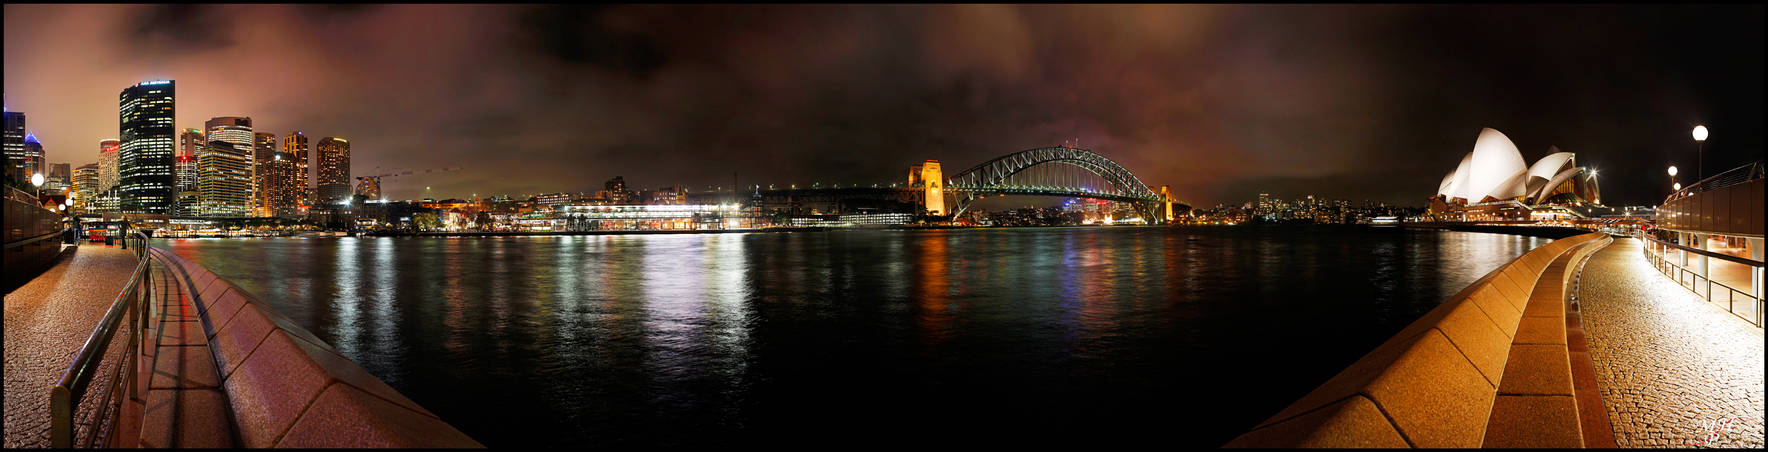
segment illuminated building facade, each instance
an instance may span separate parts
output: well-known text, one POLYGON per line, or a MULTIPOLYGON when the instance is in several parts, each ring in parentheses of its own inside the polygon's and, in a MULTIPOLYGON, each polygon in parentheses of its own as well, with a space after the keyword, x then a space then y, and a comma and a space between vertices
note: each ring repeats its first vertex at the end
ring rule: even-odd
POLYGON ((97 163, 89 163, 74 169, 71 184, 75 196, 74 213, 84 213, 86 204, 90 202, 98 191, 99 177, 97 163))
POLYGON ((47 169, 46 180, 43 187, 46 190, 58 190, 68 188, 71 183, 71 165, 67 163, 57 163, 55 164, 48 164, 47 169))
POLYGON ((299 166, 293 155, 285 152, 276 152, 268 166, 270 172, 266 177, 266 188, 268 192, 266 197, 267 207, 271 215, 280 217, 297 216, 304 213, 300 203, 300 196, 306 188, 305 180, 299 170, 299 166))
POLYGON ((308 139, 299 131, 295 131, 282 139, 282 153, 287 155, 282 158, 294 164, 295 171, 283 174, 287 179, 281 181, 281 190, 290 190, 294 192, 294 208, 298 215, 305 215, 310 205, 311 196, 308 188, 309 180, 309 146, 308 139))
POLYGON ((205 145, 198 158, 198 212, 201 217, 245 217, 251 214, 250 204, 252 159, 250 145, 242 148, 237 144, 218 140, 212 140, 205 145))
POLYGON ((7 167, 5 171, 7 177, 28 181, 29 175, 22 172, 24 149, 24 140, 26 135, 25 122, 25 113, 19 112, 4 111, 3 149, 7 160, 7 167))
POLYGON ((100 156, 97 164, 99 171, 99 183, 95 190, 97 192, 104 192, 117 187, 121 181, 117 166, 120 149, 120 140, 114 139, 101 140, 99 147, 100 156))
POLYGON ((175 117, 175 84, 170 79, 144 82, 124 89, 119 96, 120 137, 121 145, 118 155, 120 209, 126 213, 169 214, 172 206, 175 186, 174 167, 176 129, 173 124, 175 117))
POLYGON ((177 216, 195 216, 199 215, 200 194, 198 182, 198 156, 202 152, 198 150, 189 155, 179 155, 175 164, 177 179, 176 198, 172 215, 177 216))
POLYGON ((195 157, 200 149, 206 142, 203 130, 192 128, 180 129, 179 140, 179 156, 186 156, 195 157))
POLYGON ((8 156, 17 167, 22 180, 29 181, 32 175, 45 173, 42 143, 32 134, 27 133, 24 139, 23 152, 17 156, 8 156))
POLYGON ((349 172, 350 168, 350 141, 337 137, 324 137, 317 143, 318 160, 317 177, 317 194, 320 202, 333 203, 349 199, 352 194, 349 172))
POLYGON ((263 217, 274 216, 268 202, 271 165, 275 158, 277 145, 276 137, 273 133, 261 132, 254 132, 253 143, 253 215, 263 217))

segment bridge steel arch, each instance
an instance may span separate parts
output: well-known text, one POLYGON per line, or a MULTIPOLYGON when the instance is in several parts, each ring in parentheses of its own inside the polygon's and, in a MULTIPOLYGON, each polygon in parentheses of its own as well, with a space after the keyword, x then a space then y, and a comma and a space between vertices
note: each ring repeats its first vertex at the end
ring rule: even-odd
POLYGON ((1165 220, 1159 214, 1159 204, 1168 200, 1152 190, 1129 170, 1111 159, 1087 149, 1067 147, 1046 147, 1021 151, 999 157, 954 174, 946 179, 945 194, 956 198, 954 214, 961 214, 974 200, 989 194, 1016 194, 1089 198, 1132 203, 1147 223, 1152 224, 1165 220), (1107 192, 1086 190, 1080 187, 1050 187, 1035 189, 1011 186, 1004 183, 1013 175, 1031 168, 1050 164, 1064 164, 1079 167, 1103 178, 1115 190, 1107 192))

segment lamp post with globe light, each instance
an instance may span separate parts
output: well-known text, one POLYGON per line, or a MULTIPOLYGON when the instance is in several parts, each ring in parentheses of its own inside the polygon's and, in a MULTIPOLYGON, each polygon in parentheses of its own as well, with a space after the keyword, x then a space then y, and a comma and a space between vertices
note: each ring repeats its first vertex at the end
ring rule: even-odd
POLYGON ((45 180, 43 175, 40 173, 34 173, 31 177, 31 182, 34 189, 34 193, 37 198, 36 202, 41 206, 41 186, 45 180))
POLYGON ((1692 132, 1692 136, 1697 142, 1697 181, 1704 177, 1704 141, 1709 137, 1709 130, 1703 125, 1696 125, 1692 132))
MULTIPOLYGON (((1675 186, 1680 185, 1675 182, 1675 177, 1678 173, 1678 168, 1673 165, 1668 167, 1667 172, 1672 181, 1674 187, 1675 186)), ((1674 188, 1674 190, 1679 190, 1679 188, 1674 188)))

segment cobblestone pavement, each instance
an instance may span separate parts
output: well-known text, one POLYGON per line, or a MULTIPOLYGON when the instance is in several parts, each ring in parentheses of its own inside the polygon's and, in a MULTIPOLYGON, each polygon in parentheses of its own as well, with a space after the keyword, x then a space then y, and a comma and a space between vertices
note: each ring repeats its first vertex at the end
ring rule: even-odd
MULTIPOLYGON (((83 245, 43 274, 4 297, 4 448, 49 448, 49 390, 57 381, 99 321, 134 269, 136 260, 129 250, 99 245, 83 245)), ((114 369, 105 365, 93 381, 107 381, 114 369)), ((77 416, 90 418, 92 404, 82 404, 84 409, 77 416)), ((118 354, 126 341, 113 341, 111 349, 118 354)), ((89 391, 95 394, 102 390, 95 384, 89 391)))
POLYGON ((1583 325, 1600 389, 1620 447, 1709 447, 1760 448, 1764 446, 1764 334, 1761 330, 1707 302, 1655 271, 1642 256, 1639 240, 1620 239, 1591 257, 1583 271, 1579 292, 1583 325))

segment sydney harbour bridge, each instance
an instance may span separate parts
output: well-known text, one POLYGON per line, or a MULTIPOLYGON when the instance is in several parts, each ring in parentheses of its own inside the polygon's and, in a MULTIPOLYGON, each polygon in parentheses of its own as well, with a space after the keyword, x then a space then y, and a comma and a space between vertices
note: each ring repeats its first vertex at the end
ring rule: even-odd
POLYGON ((1024 150, 1001 156, 955 173, 945 174, 937 160, 930 160, 911 166, 907 184, 869 187, 756 188, 755 193, 771 205, 827 205, 856 200, 881 200, 923 206, 928 214, 955 215, 964 213, 975 201, 992 196, 1023 195, 1104 200, 1129 204, 1148 225, 1171 222, 1174 201, 1167 186, 1152 189, 1129 170, 1111 159, 1090 150, 1071 146, 1058 146, 1024 150))

